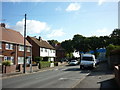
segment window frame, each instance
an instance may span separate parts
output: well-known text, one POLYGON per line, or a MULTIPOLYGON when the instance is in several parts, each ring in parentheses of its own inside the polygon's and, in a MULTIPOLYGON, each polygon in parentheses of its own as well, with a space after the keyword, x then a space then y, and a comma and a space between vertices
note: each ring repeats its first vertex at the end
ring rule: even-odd
POLYGON ((5 49, 8 50, 13 50, 13 44, 10 43, 6 43, 5 45, 5 49))
POLYGON ((24 46, 23 45, 19 45, 19 51, 24 51, 24 46))

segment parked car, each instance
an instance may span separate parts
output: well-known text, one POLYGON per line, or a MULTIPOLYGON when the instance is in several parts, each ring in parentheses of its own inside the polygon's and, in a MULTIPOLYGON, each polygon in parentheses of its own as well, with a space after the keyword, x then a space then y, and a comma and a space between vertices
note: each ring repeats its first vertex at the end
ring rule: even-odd
POLYGON ((71 60, 69 63, 69 65, 77 65, 78 63, 78 61, 76 60, 71 60))
POLYGON ((88 67, 95 68, 96 66, 96 60, 94 55, 90 54, 83 54, 82 57, 80 64, 80 69, 87 68, 88 67))

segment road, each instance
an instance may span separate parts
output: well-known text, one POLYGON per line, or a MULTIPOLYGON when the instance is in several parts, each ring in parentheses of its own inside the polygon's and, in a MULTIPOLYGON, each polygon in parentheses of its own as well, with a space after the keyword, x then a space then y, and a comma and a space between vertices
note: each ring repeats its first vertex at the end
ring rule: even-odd
POLYGON ((6 78, 2 80, 2 87, 5 88, 73 88, 88 75, 91 71, 89 70, 81 70, 79 69, 79 65, 75 66, 67 66, 57 67, 51 70, 43 71, 44 72, 39 72, 31 74, 24 75, 20 76, 22 75, 16 77, 6 78))
POLYGON ((117 90, 119 90, 117 84, 115 80, 114 71, 109 69, 107 62, 102 62, 104 63, 100 63, 98 67, 96 69, 92 70, 90 74, 79 83, 75 88, 95 88, 96 90, 100 89, 101 90, 110 89, 111 88, 117 90))

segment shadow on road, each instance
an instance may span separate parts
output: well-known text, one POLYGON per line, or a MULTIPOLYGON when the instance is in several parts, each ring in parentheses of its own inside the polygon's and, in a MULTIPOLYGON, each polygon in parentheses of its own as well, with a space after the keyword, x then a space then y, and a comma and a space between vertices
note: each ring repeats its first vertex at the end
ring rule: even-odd
POLYGON ((80 68, 70 68, 65 70, 63 71, 80 71, 80 68))
POLYGON ((119 89, 116 83, 115 78, 114 78, 100 82, 97 83, 100 83, 100 90, 103 90, 109 88, 114 88, 115 90, 119 90, 119 89))
POLYGON ((109 69, 108 64, 107 62, 103 62, 105 63, 100 63, 97 68, 96 68, 91 71, 93 72, 88 75, 89 76, 93 76, 106 75, 110 75, 114 74, 113 70, 109 69))

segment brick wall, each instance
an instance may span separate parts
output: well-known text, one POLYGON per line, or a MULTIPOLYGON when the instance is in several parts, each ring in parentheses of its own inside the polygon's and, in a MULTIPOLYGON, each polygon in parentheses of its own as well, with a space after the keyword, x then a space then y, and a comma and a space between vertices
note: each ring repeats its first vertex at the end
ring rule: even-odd
POLYGON ((10 66, 3 66, 2 69, 2 73, 12 73, 16 72, 16 65, 12 65, 10 66))

